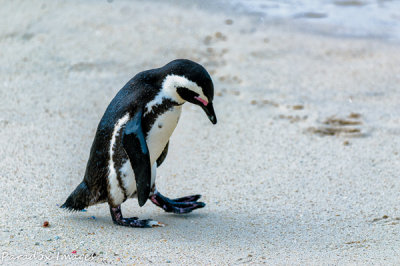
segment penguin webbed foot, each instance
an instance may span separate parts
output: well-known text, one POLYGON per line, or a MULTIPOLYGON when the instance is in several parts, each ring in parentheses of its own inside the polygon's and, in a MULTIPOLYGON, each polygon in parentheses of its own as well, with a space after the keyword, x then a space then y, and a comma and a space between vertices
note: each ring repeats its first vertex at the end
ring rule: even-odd
POLYGON ((197 200, 200 199, 201 195, 193 195, 179 198, 175 199, 170 199, 164 196, 160 193, 157 190, 151 197, 150 195, 150 200, 156 205, 163 209, 167 212, 172 212, 178 214, 190 213, 191 212, 196 209, 205 207, 206 204, 197 200))
POLYGON ((187 196, 179 198, 173 199, 172 200, 172 201, 177 202, 197 202, 201 197, 201 195, 197 194, 195 195, 187 196))
POLYGON ((137 218, 139 217, 124 218, 122 215, 121 206, 119 205, 116 207, 111 207, 110 205, 110 211, 114 224, 131 227, 146 228, 150 228, 156 226, 164 226, 163 224, 153 220, 149 219, 141 220, 137 218))

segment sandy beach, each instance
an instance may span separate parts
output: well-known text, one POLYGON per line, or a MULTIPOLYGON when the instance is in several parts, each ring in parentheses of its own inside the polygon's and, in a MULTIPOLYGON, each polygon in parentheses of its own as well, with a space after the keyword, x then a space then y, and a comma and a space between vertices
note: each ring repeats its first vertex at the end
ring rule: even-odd
POLYGON ((6 264, 47 263, 66 264, 95 263, 212 265, 217 264, 312 264, 400 264, 400 107, 400 44, 369 38, 332 37, 301 30, 290 24, 261 21, 256 15, 237 14, 222 8, 209 9, 191 4, 180 4, 169 1, 3 1, 0 10, 0 181, 0 262, 6 264), (140 209, 136 199, 127 200, 122 206, 125 215, 152 219, 165 223, 166 227, 147 229, 126 228, 112 224, 107 203, 91 207, 85 212, 70 213, 58 208, 82 179, 97 125, 111 99, 128 80, 140 71, 159 67, 176 58, 187 58, 202 64, 212 75, 216 93, 214 101, 218 124, 213 127, 200 108, 185 103, 179 124, 171 138, 168 157, 158 170, 157 188, 171 198, 200 193, 207 206, 188 215, 167 214, 149 202, 140 209), (76 259, 62 259, 56 256, 76 254, 76 259), (48 221, 50 226, 43 228, 43 222, 48 221))

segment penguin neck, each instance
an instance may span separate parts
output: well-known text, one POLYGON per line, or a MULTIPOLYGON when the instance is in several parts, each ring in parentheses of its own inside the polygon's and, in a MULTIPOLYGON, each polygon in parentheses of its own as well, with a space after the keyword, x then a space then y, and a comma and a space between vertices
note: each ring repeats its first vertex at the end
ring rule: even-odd
POLYGON ((177 88, 180 87, 187 87, 190 82, 190 81, 183 76, 181 76, 170 74, 165 77, 162 83, 161 90, 159 94, 163 95, 163 98, 168 98, 176 102, 180 105, 181 105, 186 102, 177 92, 177 88))
POLYGON ((152 108, 155 106, 160 105, 166 100, 172 101, 174 104, 179 106, 183 105, 186 101, 180 97, 180 96, 177 92, 177 88, 180 87, 184 86, 187 82, 185 81, 189 81, 184 77, 175 75, 169 75, 164 78, 164 79, 161 86, 161 89, 151 101, 146 104, 146 110, 145 114, 150 113, 152 108))

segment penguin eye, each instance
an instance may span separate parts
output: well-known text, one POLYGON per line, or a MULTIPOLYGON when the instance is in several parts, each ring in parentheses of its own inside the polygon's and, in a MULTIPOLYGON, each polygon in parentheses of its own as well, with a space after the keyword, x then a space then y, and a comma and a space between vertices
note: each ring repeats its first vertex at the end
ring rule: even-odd
POLYGON ((187 101, 192 103, 196 103, 195 98, 199 96, 200 95, 184 87, 178 87, 177 89, 177 93, 179 94, 181 98, 187 101))

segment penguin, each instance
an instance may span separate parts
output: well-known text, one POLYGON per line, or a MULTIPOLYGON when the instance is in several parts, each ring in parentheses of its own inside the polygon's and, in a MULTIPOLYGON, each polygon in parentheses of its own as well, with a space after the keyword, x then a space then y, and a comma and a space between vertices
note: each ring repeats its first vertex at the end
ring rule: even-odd
POLYGON ((136 217, 128 218, 122 217, 121 204, 130 198, 137 198, 140 208, 149 200, 165 211, 179 214, 188 213, 196 209, 203 208, 205 203, 198 201, 202 195, 195 195, 172 199, 162 195, 155 187, 156 170, 164 161, 168 153, 169 139, 178 123, 181 113, 183 104, 187 102, 201 107, 212 123, 216 125, 217 121, 213 105, 214 89, 211 77, 204 67, 197 63, 186 59, 177 59, 159 68, 144 71, 137 74, 118 92, 109 105, 99 123, 91 148, 83 180, 70 195, 61 207, 71 211, 78 211, 93 205, 107 202, 109 206, 112 220, 117 225, 140 228, 158 226, 163 226, 159 222, 149 219, 141 220, 136 217))

